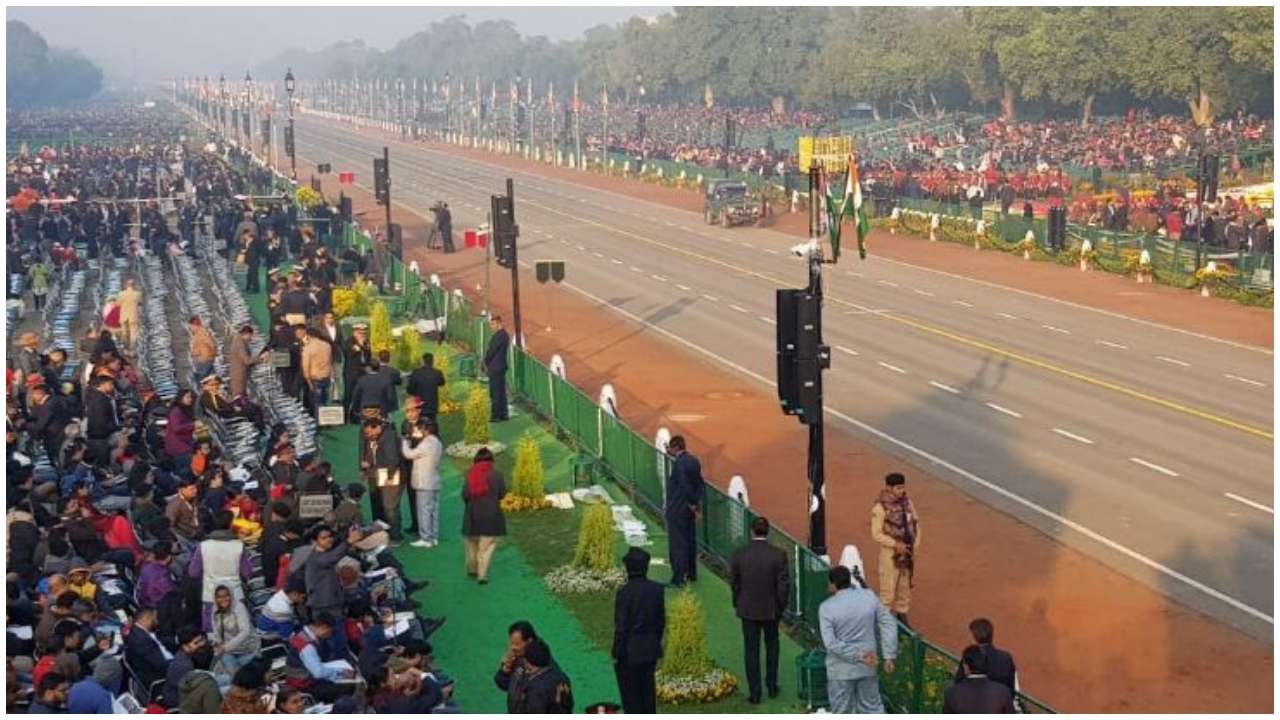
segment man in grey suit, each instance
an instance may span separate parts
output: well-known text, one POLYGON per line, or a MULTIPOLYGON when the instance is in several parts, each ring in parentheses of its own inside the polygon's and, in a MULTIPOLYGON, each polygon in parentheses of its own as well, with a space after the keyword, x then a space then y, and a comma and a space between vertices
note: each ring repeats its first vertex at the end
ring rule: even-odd
POLYGON ((819 607, 819 621, 822 640, 826 651, 826 668, 829 706, 832 713, 885 713, 878 687, 877 666, 882 655, 885 673, 893 673, 897 649, 897 626, 893 616, 872 591, 861 588, 853 588, 849 568, 837 566, 829 570, 829 591, 833 594, 819 607), (877 626, 883 647, 877 652, 877 626))

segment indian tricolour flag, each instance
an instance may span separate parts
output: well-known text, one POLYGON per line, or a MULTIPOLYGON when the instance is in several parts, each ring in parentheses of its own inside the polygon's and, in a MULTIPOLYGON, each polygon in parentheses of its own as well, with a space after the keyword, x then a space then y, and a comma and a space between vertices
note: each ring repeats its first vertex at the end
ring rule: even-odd
POLYGON ((841 216, 847 216, 854 221, 860 259, 866 259, 866 249, 865 240, 869 232, 869 224, 864 207, 855 156, 850 155, 848 161, 848 169, 845 193, 842 203, 841 216))

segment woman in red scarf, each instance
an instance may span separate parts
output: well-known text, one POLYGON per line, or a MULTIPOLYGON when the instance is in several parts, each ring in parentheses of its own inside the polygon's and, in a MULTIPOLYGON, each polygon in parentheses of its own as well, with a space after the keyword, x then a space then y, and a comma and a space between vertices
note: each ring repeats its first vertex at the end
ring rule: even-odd
POLYGON ((480 584, 487 584, 489 567, 499 538, 506 534, 505 518, 500 506, 500 501, 507 491, 503 476, 494 466, 493 454, 486 448, 481 448, 475 455, 473 466, 468 470, 462 494, 464 505, 462 529, 466 554, 467 574, 472 577, 477 577, 480 584))

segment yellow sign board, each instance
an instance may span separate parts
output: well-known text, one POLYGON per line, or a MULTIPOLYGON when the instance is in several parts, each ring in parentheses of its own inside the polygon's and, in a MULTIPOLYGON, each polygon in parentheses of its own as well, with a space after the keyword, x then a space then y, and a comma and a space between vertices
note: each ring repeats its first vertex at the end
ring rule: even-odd
POLYGON ((853 147, 853 142, 851 136, 837 136, 821 137, 803 136, 798 138, 798 147, 799 169, 806 172, 814 160, 828 172, 843 172, 847 170, 848 159, 853 147))

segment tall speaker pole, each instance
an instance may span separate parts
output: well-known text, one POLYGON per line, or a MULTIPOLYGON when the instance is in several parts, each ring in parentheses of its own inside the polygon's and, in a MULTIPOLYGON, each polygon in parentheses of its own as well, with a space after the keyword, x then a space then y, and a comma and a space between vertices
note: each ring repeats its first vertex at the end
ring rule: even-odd
MULTIPOLYGON (((807 472, 810 488, 809 517, 809 547, 817 556, 827 555, 825 512, 824 423, 822 372, 822 363, 819 357, 819 369, 813 375, 817 400, 816 411, 811 418, 807 418, 809 433, 807 472)), ((821 273, 823 258, 820 248, 819 169, 817 163, 812 163, 809 171, 810 189, 810 233, 812 250, 808 256, 809 272, 808 292, 814 296, 817 308, 814 318, 814 327, 819 353, 823 352, 822 333, 822 303, 823 293, 821 273)))
MULTIPOLYGON (((519 286, 517 243, 513 241, 511 259, 511 278, 513 298, 513 315, 517 347, 524 349, 524 343, 519 286)), ((511 222, 515 226, 516 220, 514 197, 514 184, 512 178, 506 178, 506 194, 510 201, 511 215, 511 222)))

